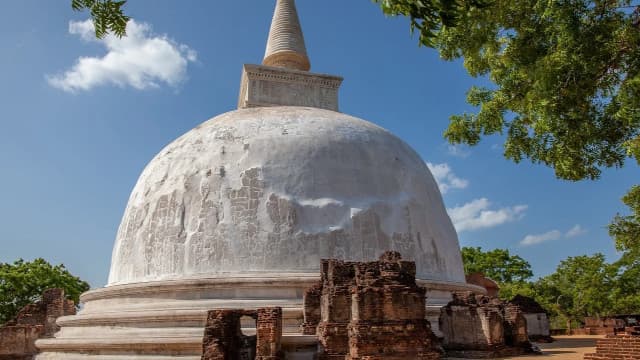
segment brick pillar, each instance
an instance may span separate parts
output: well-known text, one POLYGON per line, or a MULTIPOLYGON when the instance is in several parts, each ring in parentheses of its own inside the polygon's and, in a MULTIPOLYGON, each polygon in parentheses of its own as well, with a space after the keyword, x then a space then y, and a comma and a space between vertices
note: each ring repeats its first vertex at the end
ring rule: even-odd
POLYGON ((202 360, 235 360, 244 358, 245 356, 251 359, 255 358, 255 336, 244 336, 241 331, 241 325, 240 320, 242 316, 250 316, 255 318, 255 312, 240 310, 233 310, 226 309, 222 310, 212 310, 207 313, 207 321, 204 333, 202 360))
POLYGON ((282 328, 282 310, 279 306, 274 308, 262 308, 257 310, 257 320, 256 331, 257 335, 256 356, 255 360, 279 360, 283 359, 283 356, 281 348, 282 328))
POLYGON ((67 316, 76 315, 76 305, 74 301, 69 299, 68 298, 65 302, 64 307, 64 316, 67 316))
POLYGON ((504 310, 504 318, 505 322, 504 326, 505 336, 504 334, 506 346, 526 347, 530 347, 529 339, 527 331, 527 322, 523 312, 517 305, 506 303, 504 310))
POLYGON ((55 288, 53 289, 48 289, 43 293, 42 300, 46 307, 45 336, 53 336, 59 329, 56 323, 57 318, 65 315, 65 306, 67 302, 65 296, 63 289, 55 288))
POLYGON ((351 297, 350 286, 355 283, 354 276, 354 263, 333 260, 322 260, 321 265, 322 294, 320 303, 321 311, 321 321, 318 326, 317 331, 320 346, 319 359, 337 359, 344 360, 344 357, 349 353, 348 332, 347 328, 351 317, 351 297))
POLYGON ((304 321, 302 325, 302 331, 304 335, 316 335, 317 331, 317 327, 321 320, 321 306, 322 288, 322 284, 318 283, 312 287, 305 290, 303 297, 303 311, 304 321))

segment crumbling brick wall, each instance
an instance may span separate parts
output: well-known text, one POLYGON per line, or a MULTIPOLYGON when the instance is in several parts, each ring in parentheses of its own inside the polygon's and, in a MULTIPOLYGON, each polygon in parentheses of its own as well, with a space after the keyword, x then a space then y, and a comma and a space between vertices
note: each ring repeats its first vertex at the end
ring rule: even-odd
POLYGON ((316 284, 310 288, 306 289, 303 295, 303 315, 304 321, 302 325, 302 333, 305 335, 315 335, 317 331, 317 327, 321 320, 321 313, 320 306, 322 294, 322 288, 321 284, 316 284))
POLYGON ((493 280, 489 278, 485 277, 483 273, 476 272, 476 273, 467 274, 465 278, 467 283, 479 286, 485 288, 487 292, 487 296, 492 297, 498 297, 500 288, 498 284, 493 280))
POLYGON ((277 360, 282 358, 281 342, 282 334, 282 309, 278 307, 276 308, 262 308, 257 310, 256 335, 257 333, 256 356, 256 360, 277 360))
POLYGON ((350 288, 354 281, 354 267, 355 263, 336 260, 323 260, 321 262, 321 295, 320 308, 321 320, 317 328, 317 333, 320 346, 320 353, 323 358, 330 359, 335 358, 343 358, 349 353, 348 332, 348 325, 351 318, 351 295, 350 288))
MULTIPOLYGON (((382 359, 418 359, 422 360, 439 359, 440 355, 435 349, 434 336, 425 317, 425 289, 415 283, 415 262, 402 261, 399 252, 386 252, 377 262, 348 262, 336 260, 321 260, 321 292, 320 310, 321 320, 317 328, 317 332, 320 344, 319 355, 321 359, 373 360, 382 359)), ((315 314, 315 309, 305 309, 305 313, 315 314)), ((317 290, 307 292, 313 296, 317 290)), ((311 301, 305 304, 315 304, 311 301)))
POLYGON ((532 351, 530 342, 528 340, 526 319, 518 306, 503 302, 499 299, 468 293, 455 293, 452 301, 441 310, 440 323, 440 328, 444 336, 443 346, 449 355, 458 357, 489 358, 511 355, 516 355, 532 351))
POLYGON ((530 346, 529 342, 527 321, 522 310, 519 306, 509 302, 504 305, 504 311, 503 309, 504 317, 505 345, 515 347, 526 347, 530 346))
POLYGON ((255 359, 255 336, 246 336, 242 334, 240 319, 244 316, 250 316, 255 314, 243 310, 225 309, 220 310, 212 310, 208 312, 203 341, 203 351, 202 360, 228 360, 251 359, 255 359))
POLYGON ((453 294, 453 300, 441 310, 440 323, 440 328, 443 334, 443 348, 450 350, 490 350, 501 348, 504 344, 504 321, 500 302, 484 296, 477 296, 471 293, 453 294))
POLYGON ((628 333, 616 335, 610 335, 603 339, 598 339, 595 353, 585 354, 584 360, 640 360, 640 336, 636 335, 632 335, 628 333))
POLYGON ((66 299, 63 289, 48 289, 43 294, 41 300, 33 304, 29 304, 19 311, 15 318, 10 321, 0 328, 0 360, 10 359, 15 360, 32 359, 38 351, 35 345, 35 341, 39 338, 53 336, 59 329, 56 323, 57 318, 61 316, 75 315, 75 305, 73 301, 66 299))
POLYGON ((507 303, 513 306, 517 306, 522 313, 526 320, 527 328, 527 332, 529 339, 540 342, 550 342, 554 340, 550 335, 550 323, 545 309, 532 298, 520 295, 516 295, 507 303))
POLYGON ((203 342, 203 351, 202 360, 282 360, 281 342, 282 332, 282 308, 263 308, 256 310, 224 309, 212 310, 208 312, 203 342), (256 320, 256 335, 248 336, 243 334, 241 328, 241 317, 249 317, 256 320))
POLYGON ((584 327, 580 329, 576 329, 572 330, 572 334, 599 335, 614 335, 618 332, 623 331, 626 324, 625 320, 621 318, 615 318, 605 317, 601 318, 591 317, 584 317, 584 327))

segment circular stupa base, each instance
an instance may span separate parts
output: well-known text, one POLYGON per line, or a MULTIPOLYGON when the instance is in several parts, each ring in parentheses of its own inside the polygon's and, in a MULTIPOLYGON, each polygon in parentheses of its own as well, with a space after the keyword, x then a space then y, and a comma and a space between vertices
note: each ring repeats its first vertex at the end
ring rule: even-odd
MULTIPOLYGON (((118 360, 123 359, 200 359, 205 325, 208 311, 214 309, 252 309, 277 306, 283 308, 283 347, 289 360, 311 358, 317 347, 317 336, 302 335, 300 328, 303 321, 302 297, 305 290, 320 281, 318 273, 294 273, 262 274, 231 274, 225 277, 170 280, 110 286, 85 293, 81 297, 83 308, 77 315, 58 318, 57 322, 61 328, 54 338, 40 339, 36 344, 42 353, 35 359, 63 359, 67 360, 82 359, 118 360)), ((482 288, 469 284, 419 280, 419 284, 427 288, 427 314, 437 335, 438 310, 450 300, 452 291, 471 291, 482 293, 482 288)), ((255 334, 255 324, 251 318, 242 324, 244 334, 255 334)))

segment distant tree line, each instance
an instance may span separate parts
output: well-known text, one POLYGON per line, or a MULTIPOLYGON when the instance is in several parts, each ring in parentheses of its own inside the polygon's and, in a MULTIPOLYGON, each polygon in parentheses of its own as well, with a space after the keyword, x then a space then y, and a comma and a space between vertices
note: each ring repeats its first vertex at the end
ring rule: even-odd
POLYGON ((547 310, 554 327, 564 327, 571 323, 575 326, 583 322, 584 317, 602 317, 620 314, 640 314, 640 259, 627 250, 618 261, 608 263, 603 254, 586 255, 567 258, 560 262, 554 273, 534 280, 530 264, 519 256, 510 254, 508 250, 498 249, 484 252, 480 247, 463 247, 462 254, 466 273, 480 272, 500 284, 500 297, 508 300, 519 294, 533 298, 547 310))

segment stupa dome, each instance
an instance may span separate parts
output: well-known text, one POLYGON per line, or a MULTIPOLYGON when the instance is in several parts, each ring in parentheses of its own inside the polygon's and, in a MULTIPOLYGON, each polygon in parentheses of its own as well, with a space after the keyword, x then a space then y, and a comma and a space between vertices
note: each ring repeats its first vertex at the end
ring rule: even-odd
POLYGON ((207 278, 260 273, 319 273, 320 258, 339 258, 353 260, 373 260, 386 250, 397 250, 407 258, 417 261, 417 278, 459 283, 465 283, 457 235, 447 214, 436 182, 421 157, 398 137, 372 123, 334 111, 312 107, 276 106, 241 109, 226 113, 205 122, 168 145, 146 167, 132 193, 119 229, 113 253, 109 285, 187 278, 207 278))

